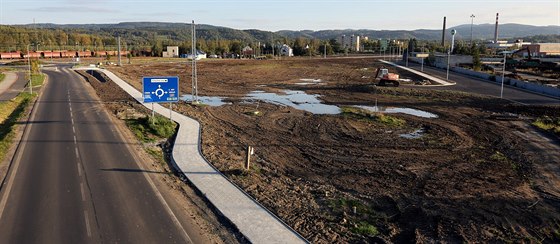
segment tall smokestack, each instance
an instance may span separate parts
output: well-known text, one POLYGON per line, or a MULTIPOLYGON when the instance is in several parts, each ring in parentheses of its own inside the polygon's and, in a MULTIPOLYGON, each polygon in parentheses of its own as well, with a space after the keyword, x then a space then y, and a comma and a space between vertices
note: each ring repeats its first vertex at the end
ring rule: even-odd
POLYGON ((497 43, 498 39, 498 23, 499 13, 496 13, 496 17, 495 30, 494 39, 494 43, 497 43))
POLYGON ((446 25, 446 18, 444 15, 443 24, 442 39, 441 45, 444 46, 445 46, 445 41, 446 25))

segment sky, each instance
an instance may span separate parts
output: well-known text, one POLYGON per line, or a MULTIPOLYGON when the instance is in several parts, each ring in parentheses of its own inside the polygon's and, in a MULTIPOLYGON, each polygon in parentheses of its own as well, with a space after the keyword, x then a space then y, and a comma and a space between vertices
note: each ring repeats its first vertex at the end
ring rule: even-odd
POLYGON ((290 30, 362 29, 389 30, 441 29, 443 17, 447 16, 447 27, 471 23, 471 15, 476 16, 472 19, 475 24, 495 23, 495 14, 500 12, 500 23, 515 23, 541 26, 560 25, 560 0, 386 0, 249 0, 230 1, 226 0, 163 0, 159 1, 147 0, 0 0, 0 25, 39 23, 72 24, 100 24, 145 21, 168 22, 190 22, 194 19, 196 23, 228 27, 238 29, 256 29, 269 31, 290 30))

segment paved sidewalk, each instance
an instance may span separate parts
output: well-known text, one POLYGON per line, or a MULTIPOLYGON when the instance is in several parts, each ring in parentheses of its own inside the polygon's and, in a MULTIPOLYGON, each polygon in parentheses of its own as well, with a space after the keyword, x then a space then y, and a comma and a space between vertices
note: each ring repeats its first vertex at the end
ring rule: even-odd
POLYGON ((11 72, 5 72, 5 78, 0 83, 0 101, 5 101, 10 100, 14 98, 24 89, 27 82, 27 81, 24 80, 24 77, 19 77, 21 76, 17 74, 19 73, 11 72))
MULTIPOLYGON (((172 153, 176 165, 185 175, 225 217, 231 221, 250 242, 255 243, 306 243, 306 240, 228 180, 205 160, 200 152, 200 124, 195 120, 173 111, 171 118, 180 125, 172 153)), ((109 71, 101 70, 103 72, 125 91, 145 106, 151 110, 152 104, 144 104, 141 92, 137 90, 127 83, 109 71)), ((167 117, 171 114, 168 109, 163 107, 158 104, 154 104, 154 111, 167 117)))
POLYGON ((378 60, 384 63, 389 64, 396 67, 403 69, 421 76, 440 84, 440 86, 449 86, 457 84, 454 82, 449 82, 433 76, 429 75, 425 73, 414 70, 407 67, 401 66, 395 63, 383 60, 378 60))

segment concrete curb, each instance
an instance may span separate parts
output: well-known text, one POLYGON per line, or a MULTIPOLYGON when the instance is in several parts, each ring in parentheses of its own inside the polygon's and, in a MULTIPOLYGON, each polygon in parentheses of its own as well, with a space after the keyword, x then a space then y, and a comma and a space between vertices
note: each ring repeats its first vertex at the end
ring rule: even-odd
MULTIPOLYGON (((180 125, 172 152, 173 160, 177 167, 192 183, 225 217, 229 219, 250 242, 255 243, 308 243, 304 238, 231 182, 211 165, 202 155, 200 148, 200 125, 196 120, 172 111, 172 119, 180 125)), ((166 117, 170 115, 170 111, 159 104, 153 104, 143 103, 143 94, 108 70, 84 67, 78 70, 98 70, 104 73, 125 91, 143 105, 149 109, 153 107, 155 112, 166 117)))

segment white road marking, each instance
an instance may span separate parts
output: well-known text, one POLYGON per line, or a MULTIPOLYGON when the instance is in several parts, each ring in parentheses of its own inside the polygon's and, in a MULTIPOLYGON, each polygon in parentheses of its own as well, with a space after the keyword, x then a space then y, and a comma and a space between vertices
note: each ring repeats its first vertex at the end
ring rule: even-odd
POLYGON ((80 178, 82 175, 82 170, 79 163, 77 163, 78 171, 80 178))
POLYGON ((88 237, 91 237, 91 232, 89 220, 88 216, 88 212, 86 211, 84 211, 84 214, 86 226, 88 237))
POLYGON ((83 183, 80 183, 81 192, 82 200, 83 201, 85 202, 86 201, 85 197, 85 193, 83 183))
POLYGON ((77 146, 75 149, 76 158, 80 159, 79 158, 79 154, 77 146))
MULTIPOLYGON (((73 124, 72 129, 74 134, 77 133, 75 131, 75 127, 73 124)), ((74 137, 74 141, 76 144, 76 139, 75 134, 74 137)))

